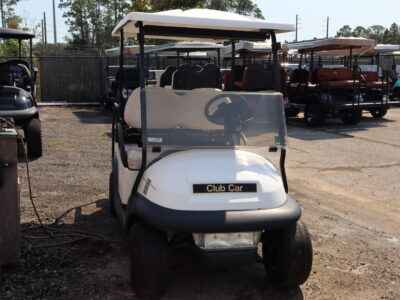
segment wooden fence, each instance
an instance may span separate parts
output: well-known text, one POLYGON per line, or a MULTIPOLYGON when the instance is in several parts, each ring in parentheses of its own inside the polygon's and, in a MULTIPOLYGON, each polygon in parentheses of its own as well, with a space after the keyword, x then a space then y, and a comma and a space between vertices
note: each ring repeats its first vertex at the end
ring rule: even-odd
POLYGON ((102 102, 104 99, 104 73, 102 58, 98 56, 53 57, 39 57, 40 91, 40 98, 41 102, 102 102))

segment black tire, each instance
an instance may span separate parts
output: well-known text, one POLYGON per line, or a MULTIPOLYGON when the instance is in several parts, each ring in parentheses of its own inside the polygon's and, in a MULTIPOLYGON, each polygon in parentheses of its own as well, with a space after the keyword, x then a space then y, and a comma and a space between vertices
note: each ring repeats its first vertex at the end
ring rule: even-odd
POLYGON ((131 280, 132 288, 138 295, 148 297, 159 297, 164 292, 166 284, 167 266, 168 244, 166 232, 161 231, 141 221, 132 224, 130 230, 130 260, 131 280))
POLYGON ((312 266, 313 255, 311 239, 307 228, 303 222, 299 221, 295 224, 285 229, 264 232, 262 241, 263 261, 267 275, 274 286, 281 288, 291 288, 296 287, 302 284, 308 279, 312 266))
POLYGON ((380 118, 384 117, 387 113, 387 107, 379 107, 377 108, 371 109, 370 111, 371 115, 375 118, 380 118))
POLYGON ((319 127, 323 125, 325 123, 326 119, 326 112, 322 104, 314 103, 309 105, 308 104, 305 108, 304 113, 304 119, 307 126, 312 127, 319 127))
POLYGON ((300 112, 300 109, 296 108, 290 108, 292 109, 287 109, 285 110, 285 114, 286 118, 292 118, 297 117, 300 112))
POLYGON ((27 147, 28 155, 28 157, 33 158, 37 158, 42 156, 42 142, 41 127, 41 123, 39 119, 37 118, 32 118, 25 127, 24 130, 27 147))
POLYGON ((116 217, 116 212, 114 206, 114 184, 113 182, 114 172, 111 172, 109 180, 109 210, 112 217, 116 217))
POLYGON ((353 109, 349 114, 347 117, 343 117, 342 120, 344 124, 352 125, 356 125, 357 124, 361 121, 362 117, 362 109, 353 109))
POLYGON ((107 111, 111 111, 113 108, 113 106, 114 102, 109 100, 105 100, 107 101, 104 101, 103 105, 105 110, 107 111))

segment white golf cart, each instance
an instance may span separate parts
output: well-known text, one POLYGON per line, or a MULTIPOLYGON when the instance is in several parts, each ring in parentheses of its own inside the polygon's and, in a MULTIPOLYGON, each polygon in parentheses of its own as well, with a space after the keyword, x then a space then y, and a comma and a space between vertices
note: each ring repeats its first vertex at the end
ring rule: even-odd
POLYGON ((112 172, 110 176, 110 205, 130 239, 131 284, 138 294, 159 295, 164 291, 167 279, 167 260, 169 248, 188 241, 201 256, 215 262, 256 262, 258 242, 262 243, 263 260, 270 282, 280 287, 295 287, 307 281, 312 265, 312 244, 306 227, 300 220, 301 208, 289 195, 285 171, 286 129, 277 56, 279 45, 275 34, 294 30, 292 25, 273 23, 230 13, 211 10, 193 9, 185 11, 177 10, 154 13, 131 12, 114 28, 113 35, 121 37, 121 52, 125 37, 137 37, 140 47, 140 71, 141 86, 132 93, 125 105, 114 105, 112 172), (146 87, 144 78, 145 70, 144 37, 179 40, 231 41, 233 48, 236 40, 264 41, 268 38, 272 41, 275 76, 275 90, 260 92, 221 91, 215 88, 221 83, 209 81, 218 79, 212 66, 201 70, 181 66, 173 73, 172 88, 146 87), (280 174, 268 158, 269 152, 280 152, 280 174))

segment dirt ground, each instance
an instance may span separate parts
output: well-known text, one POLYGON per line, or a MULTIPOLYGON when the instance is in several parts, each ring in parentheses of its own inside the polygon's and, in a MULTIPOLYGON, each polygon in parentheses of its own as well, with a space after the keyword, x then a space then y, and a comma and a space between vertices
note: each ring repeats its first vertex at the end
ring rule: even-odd
MULTIPOLYGON (((205 266, 189 253, 182 251, 172 254, 168 290, 163 299, 378 299, 400 299, 400 109, 392 109, 384 119, 376 120, 367 115, 359 125, 351 127, 332 119, 321 129, 307 129, 299 118, 289 121, 289 147, 287 161, 290 194, 299 202, 303 210, 303 219, 310 229, 314 247, 314 261, 312 273, 308 281, 298 289, 283 291, 274 290, 266 281, 262 264, 243 266, 205 266)), ((40 214, 46 224, 55 230, 63 230, 50 237, 46 231, 37 228, 37 222, 28 197, 27 180, 23 163, 19 164, 21 187, 21 222, 22 240, 20 265, 3 268, 0 274, 0 299, 137 299, 129 285, 129 270, 127 249, 120 243, 107 243, 102 238, 124 241, 116 220, 110 217, 108 210, 108 178, 110 170, 110 114, 99 108, 55 107, 41 107, 44 148, 43 157, 30 162, 35 200, 40 214), (97 235, 89 239, 77 232, 90 232, 97 235), (72 210, 60 219, 56 219, 69 209, 84 204, 89 204, 72 210)))

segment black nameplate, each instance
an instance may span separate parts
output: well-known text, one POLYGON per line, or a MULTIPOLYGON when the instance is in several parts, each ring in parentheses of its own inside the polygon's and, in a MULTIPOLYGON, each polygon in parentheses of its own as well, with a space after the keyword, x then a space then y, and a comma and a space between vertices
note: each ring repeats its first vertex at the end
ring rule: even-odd
POLYGON ((193 184, 193 193, 248 193, 257 192, 257 185, 254 183, 248 184, 250 183, 241 184, 235 183, 235 184, 224 183, 222 184, 193 184))

